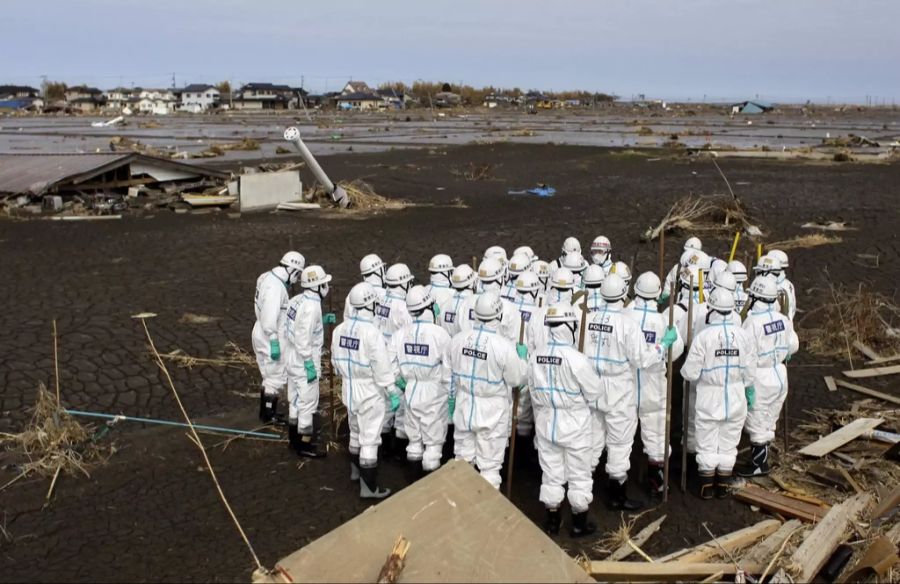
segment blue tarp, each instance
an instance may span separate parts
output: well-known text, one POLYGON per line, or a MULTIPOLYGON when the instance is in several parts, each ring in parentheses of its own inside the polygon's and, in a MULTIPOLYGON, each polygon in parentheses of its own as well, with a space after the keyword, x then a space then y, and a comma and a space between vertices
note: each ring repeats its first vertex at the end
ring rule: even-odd
POLYGON ((539 185, 537 187, 525 190, 509 190, 507 195, 529 195, 541 197, 551 197, 555 195, 557 189, 544 185, 539 185))

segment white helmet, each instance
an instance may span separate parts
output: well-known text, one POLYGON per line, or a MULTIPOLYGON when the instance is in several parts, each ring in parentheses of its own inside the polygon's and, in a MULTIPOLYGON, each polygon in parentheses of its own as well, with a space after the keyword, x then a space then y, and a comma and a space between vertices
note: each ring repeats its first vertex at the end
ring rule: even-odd
POLYGON ((606 274, 602 267, 596 264, 592 264, 585 269, 582 279, 583 283, 586 287, 592 287, 599 286, 605 278, 606 274))
POLYGON ((758 274, 764 274, 777 273, 781 271, 783 267, 781 261, 777 258, 770 255, 764 255, 759 260, 753 270, 758 274))
POLYGON ((526 245, 527 246, 521 246, 515 249, 513 253, 513 257, 519 254, 524 254, 528 258, 530 263, 534 263, 533 262, 538 259, 531 247, 526 245))
POLYGON ((495 282, 502 278, 504 271, 504 266, 498 259, 492 258, 484 259, 479 266, 478 274, 478 278, 482 283, 495 282))
POLYGON ((749 289, 749 294, 754 297, 766 302, 774 302, 777 298, 778 291, 777 284, 773 279, 760 275, 755 277, 749 289))
POLYGON ((491 246, 485 251, 482 259, 485 260, 491 258, 497 258, 500 262, 505 264, 507 262, 508 258, 505 248, 498 246, 491 246))
POLYGON ((735 304, 734 294, 723 288, 716 288, 710 293, 708 301, 709 308, 714 311, 727 314, 734 311, 735 304))
POLYGON ((573 237, 567 237, 563 243, 561 255, 564 256, 569 253, 576 253, 581 254, 581 247, 580 243, 577 238, 573 237))
POLYGON ((305 266, 305 259, 303 255, 295 251, 289 251, 281 259, 280 265, 287 269, 291 283, 296 282, 297 278, 304 268, 305 266))
POLYGON ((630 282, 632 278, 632 274, 630 268, 626 263, 621 261, 616 261, 610 269, 610 274, 614 273, 620 276, 626 283, 626 284, 630 282))
POLYGON ((575 284, 575 277, 569 269, 561 267, 554 272, 551 277, 550 283, 553 288, 564 290, 571 290, 575 284))
POLYGON ((357 309, 365 308, 371 306, 374 312, 374 305, 377 301, 378 297, 373 286, 367 282, 362 282, 353 286, 349 295, 349 302, 352 308, 357 309))
POLYGON ((604 299, 609 302, 613 302, 622 299, 626 296, 628 289, 628 285, 624 279, 617 273, 611 271, 606 277, 603 282, 600 289, 601 294, 604 299))
POLYGON ((661 295, 661 285, 659 277, 650 270, 641 274, 638 278, 635 284, 635 294, 640 297, 647 300, 655 300, 661 295))
POLYGON ((416 285, 411 288, 408 293, 406 299, 406 305, 408 310, 411 314, 422 311, 434 303, 434 299, 428 290, 424 287, 420 285, 416 285))
POLYGON ((734 276, 737 283, 741 283, 746 282, 748 278, 747 274, 747 270, 743 263, 737 260, 734 260, 728 263, 728 269, 734 276))
POLYGON ((476 276, 474 270, 467 264, 461 264, 455 268, 451 276, 451 286, 456 289, 465 289, 470 287, 474 284, 476 276))
POLYGON ((695 290, 699 289, 699 278, 700 270, 697 265, 689 265, 682 269, 679 274, 679 281, 686 287, 690 285, 693 280, 693 289, 695 290))
POLYGON ((385 264, 377 254, 367 254, 360 262, 360 272, 363 277, 376 272, 383 271, 385 264))
POLYGON ((384 280, 386 285, 393 287, 400 287, 410 282, 414 279, 407 265, 402 263, 398 263, 390 266, 385 274, 384 280))
POLYGON ((517 291, 522 293, 538 291, 541 287, 540 281, 537 275, 531 271, 525 271, 515 280, 515 288, 517 291))
POLYGON ((570 252, 564 256, 562 263, 562 267, 566 268, 574 274, 579 274, 587 267, 587 263, 580 253, 570 252))
POLYGON ((783 269, 789 268, 789 262, 787 254, 781 250, 773 249, 766 254, 779 260, 783 269))
POLYGON ((496 292, 489 291, 479 295, 476 301, 475 308, 475 315, 477 319, 483 322, 487 322, 498 318, 502 315, 503 305, 501 298, 496 292))
POLYGON ((546 280, 550 275, 550 266, 548 262, 541 260, 536 260, 532 266, 532 270, 538 275, 539 279, 546 280))
POLYGON ((713 261, 711 257, 707 254, 703 252, 699 252, 699 262, 698 266, 705 274, 709 273, 712 267, 713 261))
POLYGON ((721 288, 727 290, 733 294, 737 288, 737 282, 735 276, 730 272, 726 270, 717 274, 714 283, 714 288, 721 288))
POLYGON ((428 266, 428 271, 432 273, 445 273, 452 272, 454 268, 454 265, 450 256, 443 254, 439 254, 432 257, 428 266))
POLYGON ((691 237, 685 241, 683 248, 686 251, 691 250, 698 251, 702 251, 702 243, 700 239, 696 237, 691 237))
POLYGON ((605 236, 602 235, 595 238, 591 244, 591 252, 594 253, 608 254, 611 250, 611 243, 609 239, 605 236))
POLYGON ((530 268, 532 261, 528 256, 522 253, 515 253, 509 261, 508 270, 510 274, 519 275, 530 268))
POLYGON ((315 265, 311 265, 303 270, 300 279, 301 287, 305 289, 312 289, 322 285, 327 284, 332 280, 332 276, 327 274, 321 266, 315 265))
POLYGON ((555 303, 548 307, 545 317, 545 323, 548 324, 575 323, 578 319, 575 313, 574 307, 568 303, 555 303))
POLYGON ((709 278, 710 283, 715 284, 717 276, 723 272, 727 270, 727 264, 722 261, 717 261, 712 264, 710 271, 709 278))

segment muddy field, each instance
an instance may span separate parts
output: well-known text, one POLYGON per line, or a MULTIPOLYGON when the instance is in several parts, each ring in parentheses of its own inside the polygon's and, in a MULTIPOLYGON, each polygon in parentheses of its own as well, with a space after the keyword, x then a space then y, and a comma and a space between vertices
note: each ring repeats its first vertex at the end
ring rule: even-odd
MULTIPOLYGON (((142 327, 129 316, 145 310, 159 314, 148 326, 161 353, 179 349, 199 357, 221 356, 230 341, 249 350, 254 282, 290 245, 335 274, 333 293, 336 310, 355 280, 358 258, 369 252, 409 264, 421 279, 429 256, 442 251, 465 263, 493 243, 510 248, 529 243, 543 258, 554 258, 564 237, 578 235, 584 247, 601 232, 612 239, 615 255, 628 262, 637 254, 637 271, 657 270, 657 244, 640 244, 638 235, 661 218, 676 197, 728 192, 711 161, 582 147, 504 144, 332 156, 322 162, 335 179, 364 178, 384 194, 412 202, 408 209, 373 214, 326 211, 287 215, 159 215, 98 223, 0 222, 0 301, 0 432, 16 432, 26 422, 37 384, 53 380, 51 321, 58 319, 62 401, 70 408, 178 420, 178 409, 148 350, 142 327), (533 186, 540 181, 558 188, 555 199, 508 197, 507 190, 533 186), (484 181, 467 181, 463 176, 469 165, 490 165, 484 181), (212 316, 213 322, 192 325, 180 321, 185 313, 212 316)), ((52 502, 43 509, 48 479, 23 480, 0 492, 2 581, 246 581, 254 565, 220 503, 197 452, 181 429, 119 424, 111 435, 118 449, 107 465, 93 471, 91 478, 61 477, 52 502)), ((789 252, 801 312, 819 305, 827 293, 827 280, 854 285, 860 281, 890 296, 900 275, 897 200, 900 166, 723 160, 719 163, 733 187, 776 241, 805 233, 800 224, 821 218, 849 221, 859 230, 843 232, 841 244, 789 252), (861 257, 857 254, 877 254, 877 269, 861 257)), ((341 451, 301 466, 284 445, 237 439, 225 448, 219 436, 203 437, 222 485, 263 563, 269 565, 364 510, 347 476, 347 460, 341 451)), ((258 374, 254 370, 199 366, 189 369, 170 366, 177 389, 195 421, 244 428, 256 427, 258 374)), ((704 502, 675 490, 665 511, 670 518, 645 548, 653 556, 708 539, 703 523, 719 535, 761 519, 745 505, 732 500, 704 502)), ((790 417, 800 419, 808 408, 844 405, 850 396, 843 391, 828 393, 820 377, 843 365, 802 352, 791 363, 790 417)), ((542 520, 538 468, 518 470, 512 499, 531 519, 542 520)), ((603 507, 603 484, 597 484, 594 514, 602 532, 616 527, 620 518, 603 507)), ((400 488, 406 483, 400 463, 385 462, 382 473, 387 487, 400 488)), ((593 542, 573 542, 562 536, 559 543, 573 554, 589 550, 593 542)), ((704 247, 724 255, 730 242, 706 240, 704 247)), ((1 458, 0 485, 17 476, 1 458)), ((667 249, 667 265, 677 259, 681 237, 667 249)))

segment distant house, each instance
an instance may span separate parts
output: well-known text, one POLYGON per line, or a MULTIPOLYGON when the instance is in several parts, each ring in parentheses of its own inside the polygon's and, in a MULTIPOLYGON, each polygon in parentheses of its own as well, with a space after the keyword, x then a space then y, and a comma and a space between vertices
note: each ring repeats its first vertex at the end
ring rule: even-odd
POLYGON ((101 90, 91 87, 82 85, 67 88, 65 92, 65 101, 70 109, 81 111, 83 113, 93 113, 105 105, 106 101, 101 90))
POLYGON ((128 88, 117 88, 104 92, 105 106, 111 109, 122 110, 126 108, 135 108, 139 98, 140 89, 128 88))
POLYGON ((7 85, 0 85, 0 100, 6 100, 28 98, 36 98, 40 96, 40 91, 35 88, 27 86, 7 85))
POLYGON ((355 93, 343 94, 337 97, 337 108, 341 110, 349 110, 368 111, 388 108, 388 102, 375 92, 357 92, 355 93))
POLYGON ((361 81, 353 81, 351 80, 345 85, 341 92, 342 95, 347 95, 357 93, 375 93, 373 89, 365 82, 361 81))
POLYGON ((461 95, 448 91, 442 91, 435 94, 433 98, 433 103, 435 107, 451 107, 461 105, 461 95))
POLYGON ((306 95, 304 99, 306 107, 318 109, 333 107, 340 96, 340 92, 325 92, 327 93, 312 95, 306 95))
POLYGON ((490 94, 485 97, 482 106, 491 109, 501 107, 509 107, 518 105, 518 98, 507 95, 502 95, 490 94))
POLYGON ((410 100, 409 96, 403 92, 399 92, 391 88, 386 88, 384 89, 378 89, 375 93, 381 97, 386 102, 388 106, 397 109, 405 109, 410 100))
POLYGON ((142 89, 138 95, 137 110, 142 113, 157 115, 166 115, 174 112, 178 101, 173 91, 166 89, 142 89))
POLYGON ((300 105, 299 100, 306 96, 307 92, 301 88, 292 88, 286 85, 277 85, 269 83, 247 83, 237 93, 233 101, 235 109, 250 110, 267 110, 271 109, 280 110, 296 108, 300 105))
POLYGON ((767 102, 755 100, 750 100, 731 105, 731 115, 742 114, 760 114, 774 110, 774 105, 767 102))
POLYGON ((221 99, 221 93, 216 87, 206 84, 190 84, 179 91, 179 110, 195 113, 201 113, 219 107, 221 99))

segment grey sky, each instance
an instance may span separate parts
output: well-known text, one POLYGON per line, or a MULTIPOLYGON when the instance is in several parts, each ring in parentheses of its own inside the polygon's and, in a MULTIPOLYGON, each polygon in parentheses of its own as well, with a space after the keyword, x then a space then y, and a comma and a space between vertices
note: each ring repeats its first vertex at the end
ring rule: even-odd
POLYGON ((0 82, 39 85, 41 75, 71 83, 82 81, 105 88, 117 85, 170 86, 173 71, 178 83, 271 81, 298 85, 303 74, 306 86, 314 91, 335 90, 350 76, 375 84, 386 81, 422 79, 546 89, 582 89, 670 98, 739 98, 758 94, 763 98, 795 101, 805 99, 864 102, 869 95, 888 101, 900 96, 900 0, 645 0, 552 2, 546 0, 338 1, 288 0, 44 0, 27 2, 4 2, 0 28, 7 54, 0 69, 0 82))

